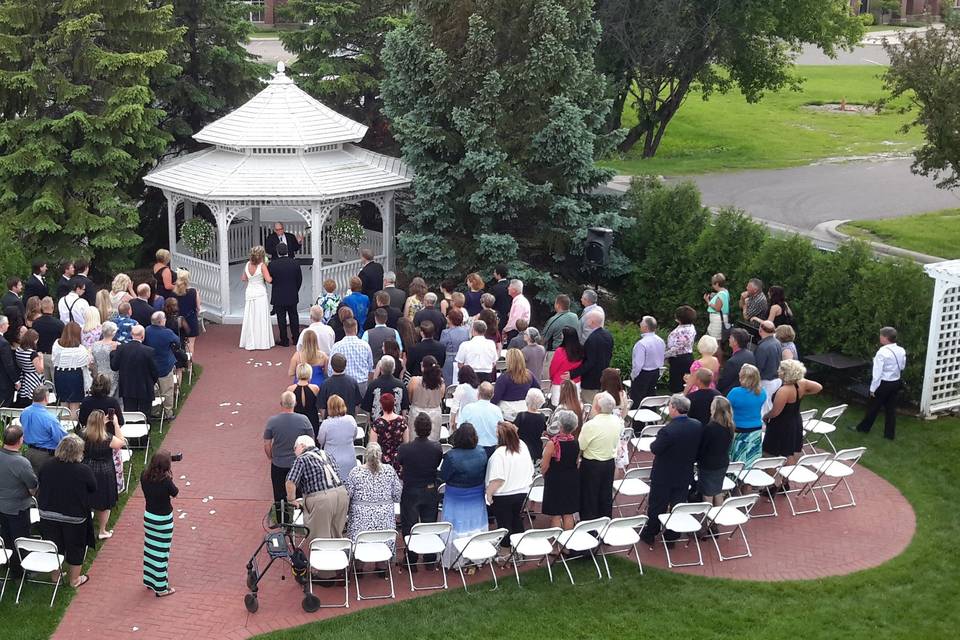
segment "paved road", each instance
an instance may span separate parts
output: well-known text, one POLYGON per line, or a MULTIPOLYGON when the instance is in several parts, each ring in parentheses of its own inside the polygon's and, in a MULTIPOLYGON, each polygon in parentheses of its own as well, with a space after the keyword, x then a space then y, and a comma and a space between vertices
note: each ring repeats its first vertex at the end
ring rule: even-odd
POLYGON ((878 44, 865 44, 854 48, 852 51, 838 51, 836 58, 831 58, 822 53, 819 49, 813 46, 807 46, 802 49, 801 53, 796 56, 795 60, 798 65, 879 65, 885 66, 889 64, 889 58, 883 47, 878 44))
POLYGON ((252 40, 246 47, 248 51, 260 57, 262 62, 275 65, 277 61, 282 61, 286 64, 296 57, 283 49, 279 39, 258 38, 252 40))
POLYGON ((910 170, 910 159, 823 164, 773 170, 760 170, 702 175, 691 178, 701 190, 704 204, 714 207, 735 206, 743 209, 760 219, 809 230, 826 221, 842 219, 859 220, 901 216, 960 206, 960 195, 937 189, 933 180, 912 174, 910 170))

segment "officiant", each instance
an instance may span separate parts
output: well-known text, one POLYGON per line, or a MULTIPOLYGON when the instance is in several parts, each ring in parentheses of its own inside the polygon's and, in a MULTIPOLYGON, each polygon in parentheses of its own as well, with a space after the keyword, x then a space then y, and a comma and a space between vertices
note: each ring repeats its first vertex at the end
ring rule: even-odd
POLYGON ((301 244, 303 240, 303 235, 296 235, 286 232, 284 226, 280 221, 274 224, 274 232, 267 237, 264 243, 264 249, 271 259, 279 258, 278 247, 282 245, 286 246, 286 253, 290 258, 295 258, 296 254, 301 248, 301 244))

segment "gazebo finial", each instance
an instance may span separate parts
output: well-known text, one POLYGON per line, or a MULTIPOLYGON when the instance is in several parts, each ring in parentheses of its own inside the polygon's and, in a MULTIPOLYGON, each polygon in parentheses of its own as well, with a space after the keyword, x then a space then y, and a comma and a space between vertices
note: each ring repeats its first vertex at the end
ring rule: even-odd
POLYGON ((285 65, 283 61, 278 61, 277 66, 277 73, 281 75, 285 73, 285 65))

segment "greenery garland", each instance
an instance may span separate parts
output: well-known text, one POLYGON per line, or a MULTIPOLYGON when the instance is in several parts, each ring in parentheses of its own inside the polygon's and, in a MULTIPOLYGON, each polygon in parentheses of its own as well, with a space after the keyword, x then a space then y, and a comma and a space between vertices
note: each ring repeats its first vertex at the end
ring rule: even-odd
POLYGON ((192 250, 195 254, 203 253, 209 249, 215 236, 214 230, 212 225, 202 218, 195 217, 184 222, 181 226, 181 237, 186 246, 192 250))

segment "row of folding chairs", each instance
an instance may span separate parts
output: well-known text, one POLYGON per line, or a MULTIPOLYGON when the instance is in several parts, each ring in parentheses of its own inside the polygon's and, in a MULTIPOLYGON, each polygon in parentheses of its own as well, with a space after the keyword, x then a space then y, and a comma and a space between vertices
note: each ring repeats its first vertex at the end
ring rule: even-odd
POLYGON ((7 549, 0 537, 0 568, 4 569, 4 575, 0 584, 0 602, 3 599, 7 584, 10 580, 10 567, 13 555, 15 552, 23 570, 17 591, 15 603, 19 604, 21 594, 25 582, 53 585, 54 589, 49 606, 52 607, 62 579, 62 568, 65 557, 59 551, 56 544, 52 541, 27 537, 21 537, 14 540, 14 549, 7 549), (55 581, 28 579, 28 574, 46 574, 54 572, 58 573, 55 581))

